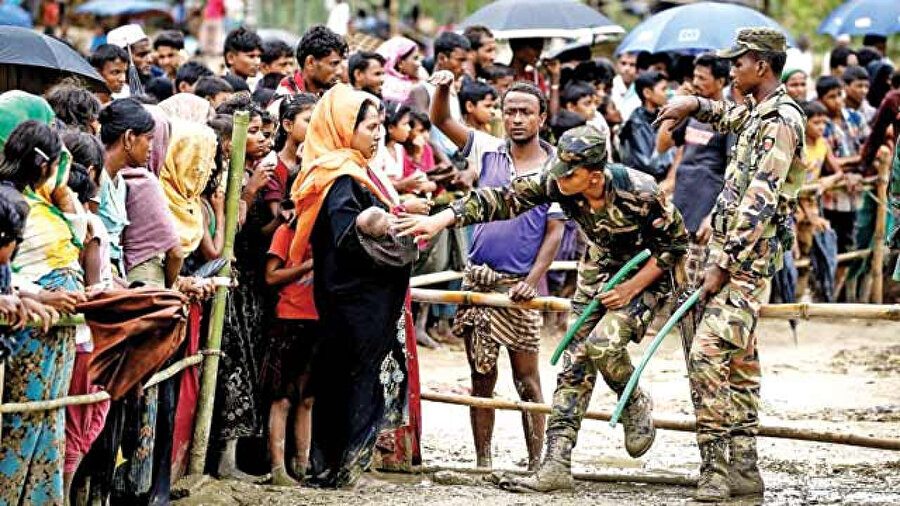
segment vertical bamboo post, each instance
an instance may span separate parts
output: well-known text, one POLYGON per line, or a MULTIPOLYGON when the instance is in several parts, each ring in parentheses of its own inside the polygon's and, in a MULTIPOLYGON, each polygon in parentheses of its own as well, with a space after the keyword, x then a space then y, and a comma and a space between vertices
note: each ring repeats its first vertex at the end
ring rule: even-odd
MULTIPOLYGON (((229 260, 217 275, 227 277, 231 276, 231 263, 238 219, 240 198, 245 167, 245 153, 249 120, 249 112, 239 111, 234 116, 231 162, 226 191, 225 240, 222 256, 229 260)), ((213 412, 219 359, 219 355, 214 353, 206 355, 202 370, 200 392, 189 467, 189 474, 202 474, 204 470, 213 412)), ((220 350, 225 315, 227 288, 220 285, 217 289, 213 302, 206 349, 216 351, 220 350)))
POLYGON ((873 237, 872 254, 871 258, 872 288, 871 302, 878 304, 883 304, 883 268, 885 252, 885 238, 887 214, 887 198, 890 169, 891 165, 890 160, 881 160, 877 165, 878 175, 876 190, 877 202, 875 227, 873 237))

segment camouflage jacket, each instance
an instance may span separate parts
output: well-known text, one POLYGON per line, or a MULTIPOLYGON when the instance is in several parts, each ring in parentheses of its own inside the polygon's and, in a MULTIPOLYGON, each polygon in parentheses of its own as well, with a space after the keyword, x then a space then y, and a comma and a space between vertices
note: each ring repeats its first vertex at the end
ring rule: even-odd
POLYGON ((592 257, 592 267, 604 273, 614 272, 635 255, 648 247, 662 269, 671 269, 687 250, 688 238, 681 215, 673 205, 665 200, 651 176, 617 164, 611 164, 604 170, 606 206, 602 209, 592 211, 587 200, 582 195, 564 196, 559 190, 554 179, 546 170, 541 173, 514 179, 509 187, 475 189, 468 196, 450 204, 457 217, 456 226, 463 226, 476 223, 510 219, 532 208, 546 203, 557 202, 568 217, 577 223, 590 243, 588 257, 592 257))
POLYGON ((729 157, 723 189, 718 198, 712 214, 713 236, 709 243, 710 261, 731 273, 760 277, 770 277, 782 266, 784 249, 793 241, 791 220, 800 188, 805 178, 806 169, 801 161, 805 137, 805 119, 800 109, 787 94, 783 84, 758 105, 750 97, 746 105, 700 99, 700 108, 694 116, 699 120, 708 123, 721 132, 736 134, 737 138, 729 157))

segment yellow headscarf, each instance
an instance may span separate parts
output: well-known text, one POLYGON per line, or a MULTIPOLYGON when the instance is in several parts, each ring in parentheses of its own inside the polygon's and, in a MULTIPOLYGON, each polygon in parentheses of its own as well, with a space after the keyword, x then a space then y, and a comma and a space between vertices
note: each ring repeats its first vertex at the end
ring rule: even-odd
POLYGON ((171 119, 172 130, 171 138, 164 164, 160 171, 159 178, 178 232, 182 248, 186 254, 196 250, 203 236, 203 221, 201 195, 207 184, 214 166, 217 138, 213 130, 204 124, 171 119))
POLYGON ((370 95, 355 90, 344 84, 337 84, 324 94, 317 104, 310 119, 302 154, 302 168, 292 187, 291 196, 296 205, 297 226, 290 253, 291 259, 296 262, 301 261, 307 249, 311 232, 323 203, 331 186, 338 177, 348 175, 367 188, 377 197, 390 206, 390 196, 383 193, 378 184, 371 180, 366 169, 369 160, 362 153, 350 147, 355 129, 356 118, 365 101, 372 100, 370 95))

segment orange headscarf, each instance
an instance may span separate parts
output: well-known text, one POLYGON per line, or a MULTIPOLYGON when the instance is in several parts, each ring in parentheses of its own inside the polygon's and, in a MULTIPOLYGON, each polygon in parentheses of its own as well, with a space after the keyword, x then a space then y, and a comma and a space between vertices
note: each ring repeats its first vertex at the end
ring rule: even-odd
POLYGON ((296 232, 291 246, 290 255, 292 261, 299 263, 307 250, 313 227, 330 188, 338 177, 349 175, 366 188, 387 205, 391 205, 390 196, 384 194, 370 178, 366 167, 370 160, 357 150, 350 148, 357 116, 365 101, 375 101, 370 95, 355 90, 344 84, 337 84, 324 94, 317 104, 310 120, 302 152, 302 167, 291 189, 291 197, 295 204, 297 219, 296 232))

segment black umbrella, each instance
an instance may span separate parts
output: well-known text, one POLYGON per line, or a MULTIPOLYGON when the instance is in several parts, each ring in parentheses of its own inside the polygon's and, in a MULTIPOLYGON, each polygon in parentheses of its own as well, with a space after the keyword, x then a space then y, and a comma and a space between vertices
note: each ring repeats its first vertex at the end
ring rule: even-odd
POLYGON ((69 76, 76 76, 86 80, 96 89, 107 90, 103 79, 84 57, 63 42, 28 29, 9 26, 0 26, 0 92, 12 89, 17 89, 40 94, 60 79, 69 76))

